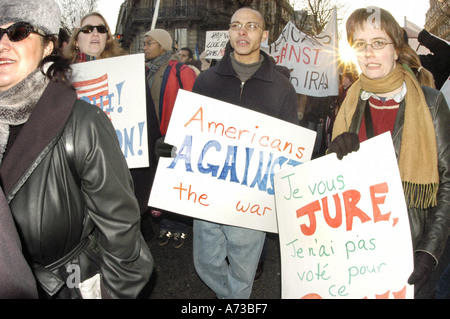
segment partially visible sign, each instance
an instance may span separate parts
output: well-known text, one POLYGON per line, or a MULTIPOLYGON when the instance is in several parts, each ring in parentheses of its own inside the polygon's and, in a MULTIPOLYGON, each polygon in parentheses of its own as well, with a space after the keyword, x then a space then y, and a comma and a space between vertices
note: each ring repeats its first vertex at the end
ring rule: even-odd
POLYGON ((115 129, 123 153, 127 161, 129 168, 145 167, 149 166, 148 155, 147 128, 144 55, 138 54, 91 61, 72 65, 73 70, 72 81, 79 98, 99 107, 109 116, 115 129))
POLYGON ((226 45, 229 40, 229 36, 228 31, 206 31, 206 42, 205 47, 206 57, 204 58, 211 59, 216 59, 220 60, 224 56, 225 50, 226 45))
POLYGON ((310 36, 298 30, 292 22, 288 22, 278 39, 269 46, 269 54, 274 57, 277 64, 284 66, 291 70, 291 82, 298 94, 320 97, 331 96, 337 96, 339 83, 338 76, 338 50, 336 10, 334 8, 332 16, 321 34, 314 36, 310 36))

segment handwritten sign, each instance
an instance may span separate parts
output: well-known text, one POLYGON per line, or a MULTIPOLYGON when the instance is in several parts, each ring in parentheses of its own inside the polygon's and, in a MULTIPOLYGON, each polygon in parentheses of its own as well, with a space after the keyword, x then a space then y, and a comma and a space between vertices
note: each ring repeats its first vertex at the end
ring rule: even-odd
POLYGON ((224 56, 225 50, 226 45, 229 40, 229 36, 228 31, 206 31, 206 42, 205 47, 206 57, 204 58, 211 59, 220 59, 224 56))
POLYGON ((288 22, 278 39, 269 46, 269 54, 274 57, 277 64, 284 66, 292 70, 291 75, 291 81, 297 93, 313 96, 321 97, 338 95, 338 62, 336 11, 334 10, 331 20, 327 24, 323 32, 316 36, 310 36, 298 30, 292 22, 288 22))
POLYGON ((413 270, 413 253, 408 216, 400 177, 390 134, 386 133, 360 144, 360 151, 349 154, 340 162, 334 153, 275 175, 276 200, 282 263, 282 298, 413 298, 413 287, 406 283, 413 270))
POLYGON ((178 93, 165 141, 177 147, 176 158, 160 158, 149 202, 150 206, 193 217, 219 223, 272 232, 278 232, 275 211, 274 184, 273 179, 275 173, 288 167, 293 167, 310 160, 315 140, 315 132, 269 116, 181 89, 178 93))
POLYGON ((77 92, 78 98, 86 101, 101 108, 110 118, 115 129, 121 148, 130 168, 145 167, 149 166, 148 156, 147 127, 145 85, 144 54, 136 54, 81 63, 72 65, 73 72, 72 81, 77 92))

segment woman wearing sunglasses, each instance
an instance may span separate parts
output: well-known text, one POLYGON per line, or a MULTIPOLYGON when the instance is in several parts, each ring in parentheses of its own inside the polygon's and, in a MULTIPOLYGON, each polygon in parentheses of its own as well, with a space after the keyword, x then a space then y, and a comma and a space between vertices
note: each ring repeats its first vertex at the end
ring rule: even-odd
POLYGON ((415 285, 415 297, 419 296, 419 292, 430 277, 444 250, 450 230, 450 121, 449 110, 442 93, 428 86, 434 86, 431 74, 421 66, 419 58, 415 52, 405 41, 402 29, 389 12, 380 8, 369 7, 357 10, 351 14, 346 24, 348 42, 353 48, 362 73, 360 77, 349 89, 334 123, 333 136, 329 151, 337 153, 339 160, 350 152, 358 150, 360 142, 385 132, 391 132, 407 204, 414 254, 414 270, 407 283, 415 285))
POLYGON ((78 99, 68 77, 70 66, 68 62, 57 54, 57 38, 60 26, 60 9, 53 0, 28 1, 14 0, 2 0, 0 10, 0 180, 21 239, 24 254, 36 277, 41 298, 135 298, 148 281, 153 267, 153 260, 139 230, 139 206, 133 193, 132 180, 113 128, 107 116, 96 107, 78 99))
POLYGON ((68 44, 64 52, 64 56, 69 59, 71 63, 78 63, 97 59, 120 56, 125 54, 125 52, 120 46, 116 40, 112 35, 111 31, 104 17, 98 13, 94 12, 83 17, 79 28, 75 28, 68 44))
MULTIPOLYGON (((100 13, 93 12, 88 14, 81 19, 80 27, 74 29, 69 42, 64 52, 64 56, 72 63, 79 63, 125 55, 126 53, 112 35, 109 27, 105 19, 100 13)), ((149 158, 150 167, 142 168, 135 168, 130 170, 133 180, 135 188, 135 194, 138 200, 141 214, 141 230, 147 242, 153 237, 153 232, 152 219, 149 210, 148 203, 151 189, 156 171, 157 161, 154 149, 156 141, 161 135, 158 128, 159 126, 153 99, 149 88, 147 87, 146 97, 147 123, 149 158)))

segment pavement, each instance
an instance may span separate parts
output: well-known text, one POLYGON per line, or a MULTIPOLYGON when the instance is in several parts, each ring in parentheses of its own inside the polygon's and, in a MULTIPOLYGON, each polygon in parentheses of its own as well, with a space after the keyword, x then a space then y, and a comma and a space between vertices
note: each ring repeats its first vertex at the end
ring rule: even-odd
MULTIPOLYGON (((170 241, 166 246, 159 246, 155 239, 148 241, 147 242, 155 262, 155 266, 148 285, 144 289, 140 295, 139 299, 216 299, 215 295, 203 282, 198 276, 194 267, 192 254, 193 248, 193 242, 192 224, 191 221, 188 225, 187 237, 183 246, 179 248, 175 248, 170 245, 170 241)), ((281 264, 280 260, 278 236, 275 234, 268 234, 267 256, 264 265, 264 271, 262 275, 254 284, 252 292, 251 299, 281 299, 281 264)), ((158 223, 153 222, 153 229, 155 236, 159 233, 158 223)))

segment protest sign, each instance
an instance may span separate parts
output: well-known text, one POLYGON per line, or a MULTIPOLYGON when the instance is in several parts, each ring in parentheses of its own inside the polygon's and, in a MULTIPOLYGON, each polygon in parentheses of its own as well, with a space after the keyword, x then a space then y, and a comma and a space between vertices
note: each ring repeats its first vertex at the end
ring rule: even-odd
POLYGON ((317 97, 334 96, 338 96, 338 50, 336 9, 334 9, 330 20, 325 27, 321 34, 314 36, 310 36, 298 30, 292 22, 288 22, 278 39, 269 46, 269 54, 274 57, 277 64, 284 66, 291 70, 291 81, 297 93, 317 97))
POLYGON ((229 40, 229 36, 228 31, 206 31, 206 37, 205 50, 206 54, 205 59, 220 59, 224 56, 225 50, 226 45, 229 40))
POLYGON ((147 128, 144 55, 138 54, 91 61, 72 65, 73 72, 72 81, 77 92, 78 98, 86 101, 101 108, 110 118, 115 129, 123 153, 127 161, 129 168, 145 167, 149 166, 148 155, 147 128))
POLYGON ((219 223, 272 232, 278 232, 276 220, 273 177, 275 173, 283 169, 301 164, 311 158, 316 133, 301 127, 257 112, 187 91, 179 90, 166 137, 165 142, 177 147, 176 158, 160 158, 149 202, 150 206, 193 217, 219 223))
POLYGON ((398 168, 390 133, 385 133, 360 144, 360 151, 351 153, 339 161, 334 153, 277 174, 275 178, 276 200, 280 242, 282 273, 282 298, 321 298, 325 299, 340 298, 413 298, 413 286, 408 285, 407 281, 413 270, 413 252, 408 215, 398 168))

